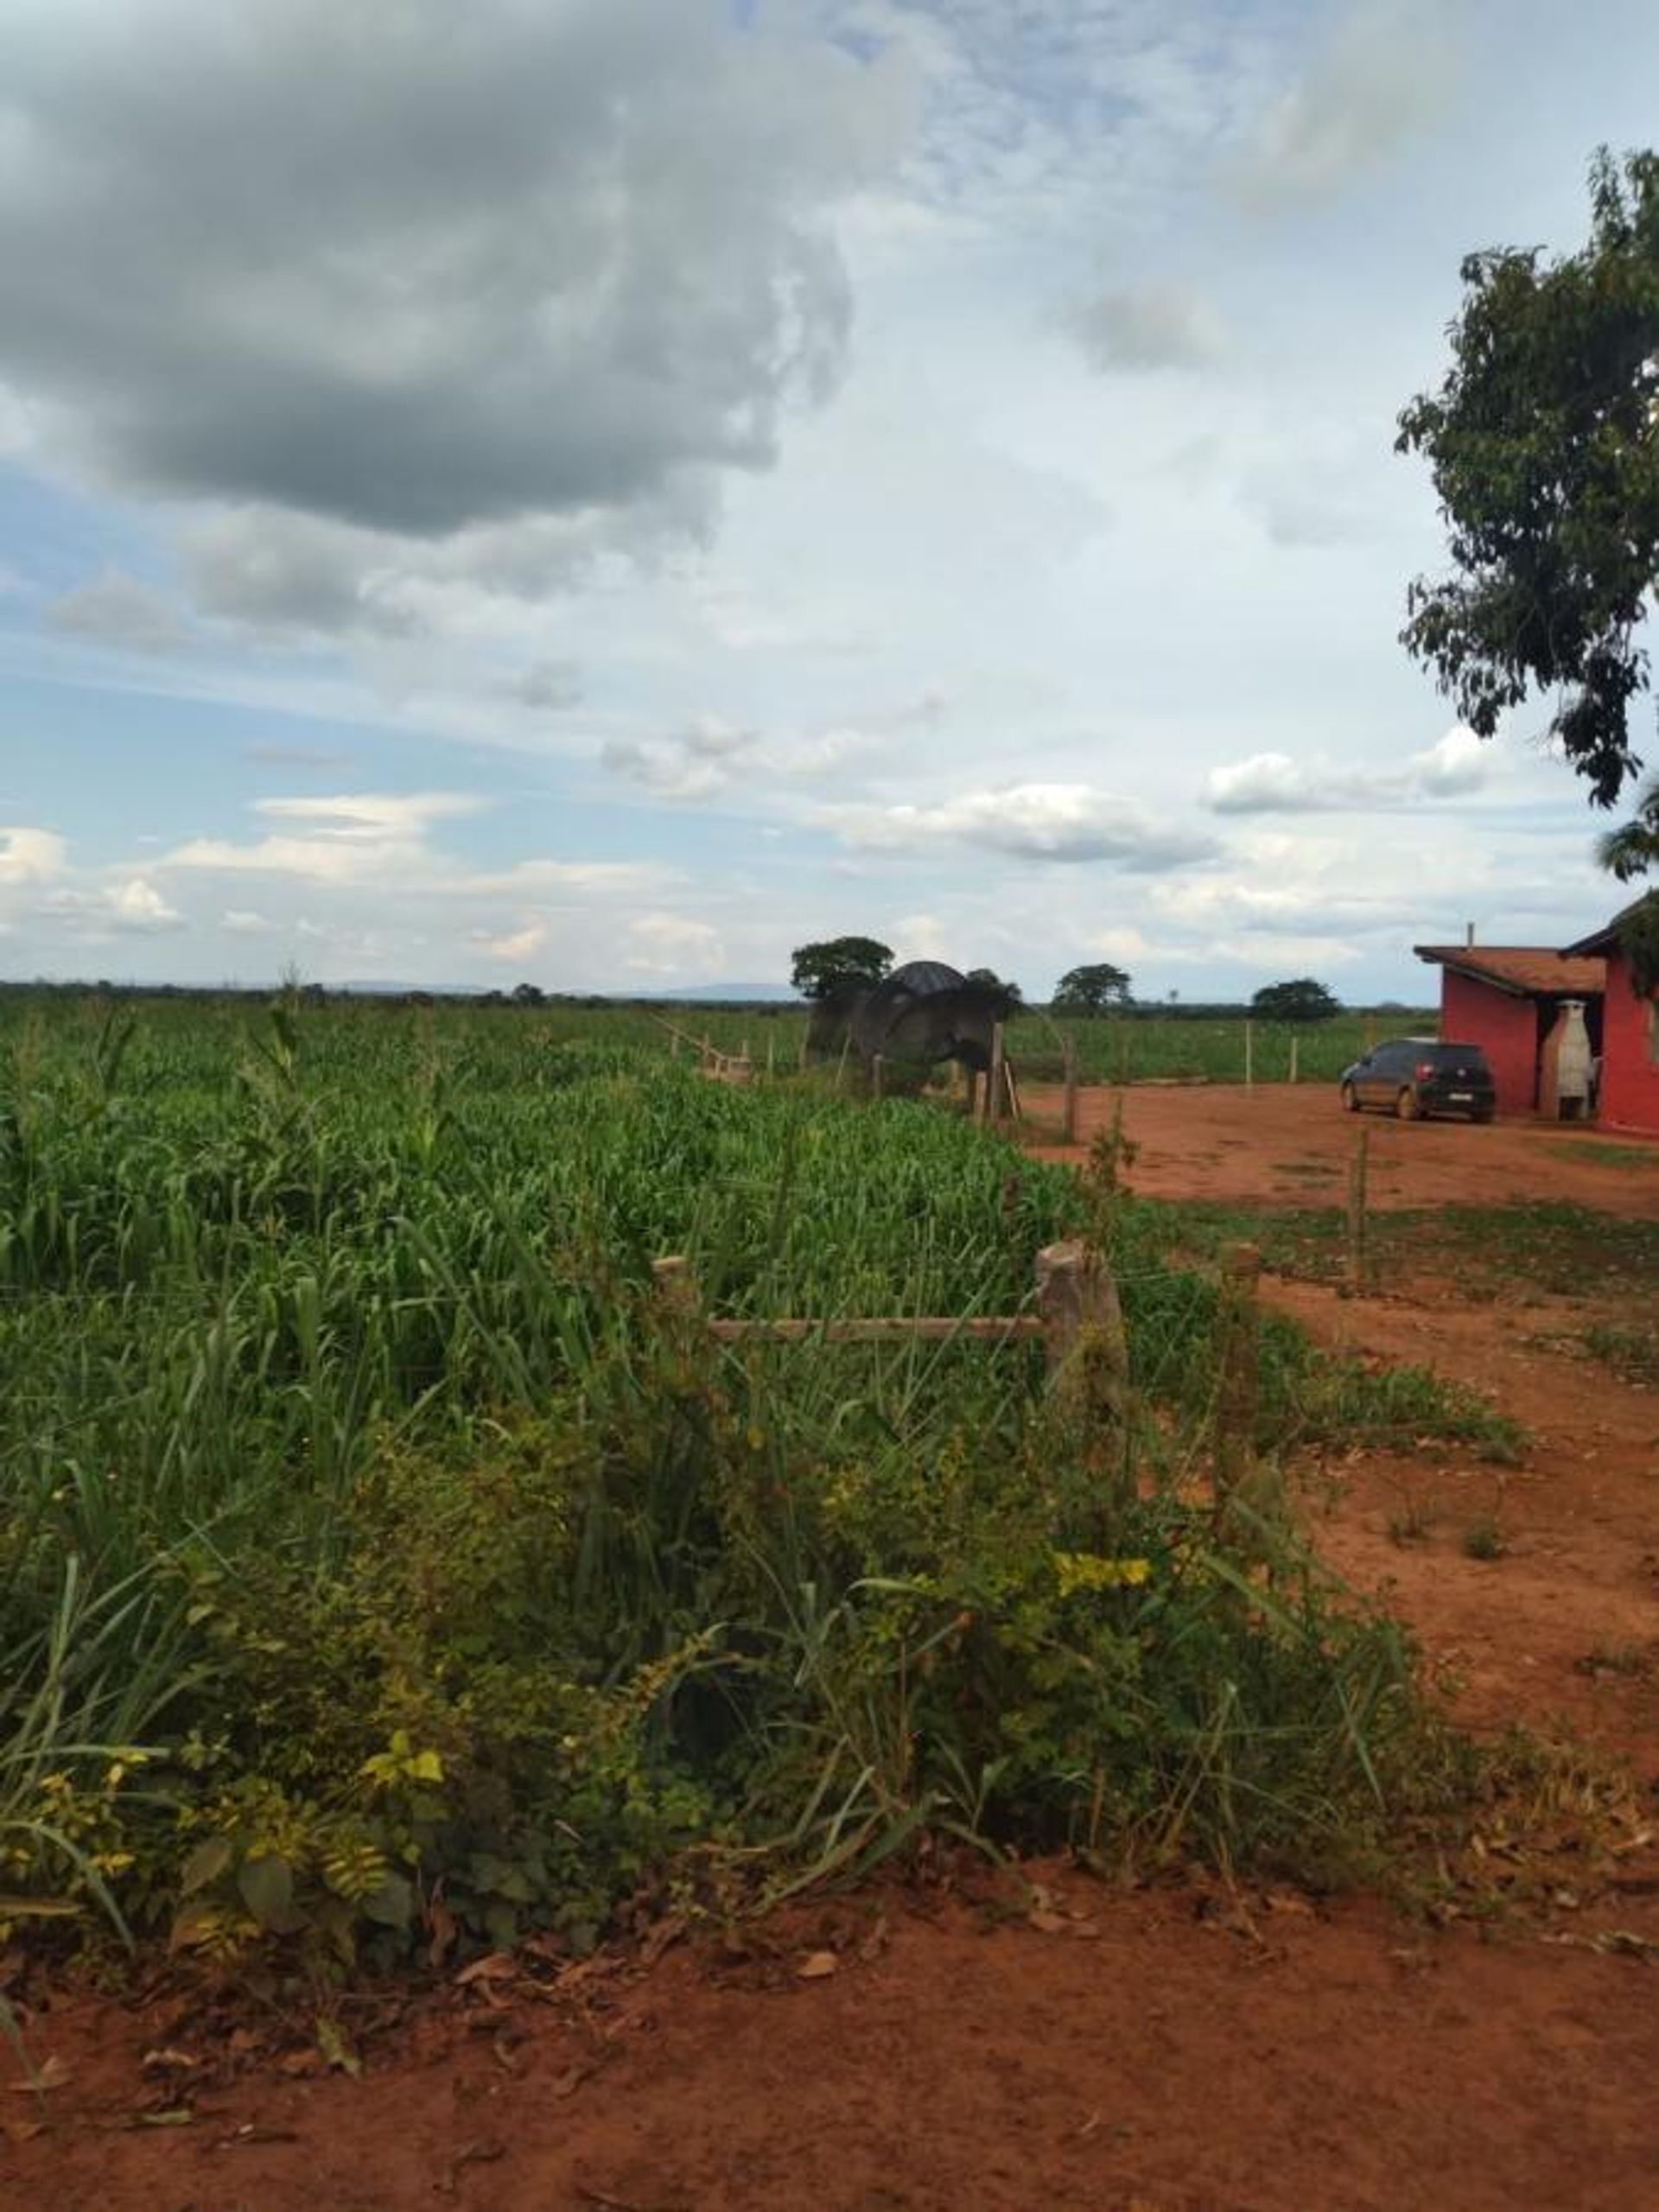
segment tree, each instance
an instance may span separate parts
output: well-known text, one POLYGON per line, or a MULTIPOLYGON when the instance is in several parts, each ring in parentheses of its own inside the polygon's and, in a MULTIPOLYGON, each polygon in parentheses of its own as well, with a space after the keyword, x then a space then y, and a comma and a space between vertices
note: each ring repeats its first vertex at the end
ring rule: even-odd
POLYGON ((512 1004, 521 1007, 540 1007, 545 1005, 545 995, 541 988, 529 982, 524 982, 515 986, 512 995, 512 1004))
POLYGON ((849 936, 803 945, 792 952, 791 986, 804 997, 814 1000, 822 999, 838 988, 853 984, 877 984, 888 972, 894 958, 891 948, 868 937, 849 936))
POLYGON ((966 971, 966 981, 987 989, 999 992, 1006 1001, 1010 1014, 1024 1007, 1023 993, 1018 982, 1002 980, 991 968, 976 967, 966 971))
POLYGON ((1258 988, 1252 999, 1252 1013, 1264 1019, 1294 1022, 1304 1022, 1326 1019, 1341 1012, 1339 1002, 1326 986, 1309 977, 1275 983, 1258 988))
POLYGON ((1471 728, 1490 738, 1504 709, 1519 706, 1535 686, 1559 693, 1548 728, 1599 806, 1611 806, 1643 765, 1630 746, 1629 702, 1649 685, 1648 659, 1637 641, 1659 569, 1659 154, 1631 154, 1618 166, 1604 148, 1591 168, 1592 236, 1579 252, 1543 264, 1538 249, 1492 249, 1463 262, 1464 306, 1451 328, 1453 362, 1437 393, 1419 395, 1401 414, 1396 451, 1421 452, 1430 461, 1455 573, 1442 582, 1414 582, 1402 642, 1434 673, 1471 728))
POLYGON ((1128 1003, 1130 979, 1126 972, 1108 962, 1077 967, 1058 980, 1052 1003, 1055 1011, 1087 1015, 1097 1014, 1111 1006, 1128 1003))
POLYGON ((1659 776, 1650 779, 1639 798, 1632 819, 1597 839, 1596 855, 1599 863, 1621 882, 1627 882, 1659 868, 1659 776))

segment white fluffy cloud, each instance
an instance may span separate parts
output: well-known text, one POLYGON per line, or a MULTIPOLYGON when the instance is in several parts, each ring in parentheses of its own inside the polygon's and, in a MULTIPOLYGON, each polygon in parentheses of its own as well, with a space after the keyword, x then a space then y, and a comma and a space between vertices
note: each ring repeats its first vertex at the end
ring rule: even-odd
POLYGON ((65 887, 53 891, 44 902, 43 912, 53 919, 67 925, 73 935, 94 942, 124 934, 147 934, 181 927, 185 918, 155 886, 142 877, 128 877, 94 889, 65 887))
POLYGON ((1213 811, 1226 815, 1344 811, 1396 806, 1415 801, 1462 798, 1484 789, 1490 781, 1494 764, 1490 747, 1466 728, 1457 726, 1426 751, 1409 756, 1398 770, 1344 770, 1328 762, 1302 763, 1279 751, 1263 752, 1211 771, 1205 783, 1205 802, 1213 811))
POLYGON ((1205 858, 1216 849, 1213 839, 1154 819, 1132 802, 1086 784, 1033 783, 966 792, 934 804, 861 805, 824 809, 820 818, 850 844, 912 849, 943 842, 976 846, 1025 861, 1073 863, 1104 861, 1131 870, 1154 870, 1205 858))
POLYGON ((720 932, 711 925, 678 913, 658 911, 638 916, 627 925, 626 964, 630 970, 654 976, 688 975, 714 976, 720 972, 726 958, 720 932))
POLYGON ((486 931, 473 931, 472 939, 490 959, 512 963, 523 963, 543 950, 551 935, 550 925, 543 919, 530 919, 515 929, 494 936, 486 931))
POLYGON ((57 834, 42 829, 21 826, 0 826, 0 886, 21 886, 48 882, 63 872, 67 849, 66 841, 57 834))

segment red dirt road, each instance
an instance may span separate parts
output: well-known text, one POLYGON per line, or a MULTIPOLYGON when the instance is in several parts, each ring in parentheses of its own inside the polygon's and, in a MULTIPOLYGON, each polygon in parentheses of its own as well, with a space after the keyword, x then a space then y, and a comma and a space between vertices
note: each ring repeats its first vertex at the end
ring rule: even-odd
MULTIPOLYGON (((48 2212, 395 2212, 451 2203, 486 2212, 1643 2212, 1659 2199, 1659 1850, 1644 1847, 1493 1929, 1427 1927, 1361 1897, 1333 1905, 1200 1882, 1125 1894, 1052 1868, 1060 1926, 1039 1933, 995 1897, 882 1893, 828 1903, 748 1935, 742 1955, 682 1943, 646 1970, 602 1963, 550 1993, 525 1975, 475 1986, 367 2043, 364 2078, 288 2079, 266 2061, 213 2078, 213 2042, 188 2010, 69 2002, 34 2014, 29 2044, 68 2077, 39 2097, 0 2089, 0 2207, 48 2212), (189 2125, 135 2126, 173 2079, 189 2125), (140 2062, 166 2049, 199 2062, 168 2075, 140 2062), (798 1980, 804 1955, 833 1950, 834 1974, 798 1980)), ((1484 1391, 1533 1433, 1523 1465, 1503 1470, 1448 1452, 1344 1457, 1302 1471, 1308 1522, 1325 1554, 1361 1587, 1379 1587, 1461 1680, 1460 1712, 1477 1729, 1564 1716, 1586 1739, 1627 1756, 1659 1830, 1659 1393, 1624 1383, 1569 1347, 1593 1300, 1460 1303, 1456 1286, 1430 1281, 1390 1297, 1347 1300, 1299 1282, 1268 1288, 1320 1336, 1387 1361, 1427 1362, 1484 1391), (1471 1557, 1464 1539, 1487 1516, 1503 1531, 1501 1557, 1471 1557)), ((1125 1114, 1140 1190, 1308 1205, 1340 1197, 1354 1127, 1313 1086, 1303 1091, 1133 1090, 1125 1114)), ((1582 1133, 1370 1122, 1376 1201, 1403 1206, 1547 1196, 1659 1217, 1659 1147, 1615 1166, 1575 1149, 1582 1133)))
MULTIPOLYGON (((1341 1112, 1333 1085, 1132 1086, 1122 1091, 1097 1087, 1079 1092, 1079 1145, 1073 1148, 1046 1144, 1032 1147, 1042 1157, 1082 1159, 1091 1138, 1108 1127, 1121 1100, 1125 1135, 1138 1148, 1128 1180, 1141 1194, 1317 1207, 1344 1203, 1357 1129, 1369 1131, 1369 1198, 1377 1208, 1512 1204, 1546 1197, 1609 1211, 1659 1218, 1659 1142, 1601 1132, 1593 1126, 1506 1120, 1483 1126, 1440 1121, 1403 1123, 1373 1112, 1353 1117, 1341 1112)), ((1026 1102, 1033 1116, 1058 1125, 1062 1104, 1058 1090, 1032 1087, 1026 1102)))
POLYGON ((622 1989, 595 2042, 575 2037, 534 2006, 487 2012, 488 2037, 455 2022, 352 2082, 243 2083, 201 2101, 193 2126, 130 2131, 132 2041, 108 2015, 98 2053, 79 2045, 60 2132, 22 2147, 7 2205, 59 2212, 381 2212, 451 2202, 492 2212, 1528 2212, 1659 2204, 1659 2144, 1652 2117, 1659 2049, 1652 1967, 1637 1960, 1406 1927, 1363 1903, 1323 1915, 1257 1910, 1258 1939, 1196 1914, 1191 1895, 1109 1898, 1074 1879, 1065 1888, 1098 1931, 1091 1939, 988 1926, 964 1907, 900 1917, 877 1957, 858 1960, 877 1924, 874 1903, 840 1905, 799 1940, 842 1936, 849 1961, 832 1979, 759 1987, 701 1957, 669 1955, 639 1986, 622 1989))

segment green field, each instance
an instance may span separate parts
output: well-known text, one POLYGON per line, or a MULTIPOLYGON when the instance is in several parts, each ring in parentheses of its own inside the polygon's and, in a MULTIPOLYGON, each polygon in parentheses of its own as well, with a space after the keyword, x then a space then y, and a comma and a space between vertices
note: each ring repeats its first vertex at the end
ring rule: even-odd
MULTIPOLYGON (((931 1833, 1331 1868, 1362 1854, 1449 1769, 1398 1630, 1349 1606, 1262 1495, 1217 1518, 1208 1492, 1223 1318, 1213 1275, 1169 1264, 1150 1212, 1037 1165, 937 1102, 858 1103, 794 1074, 738 1090, 704 1080, 639 1016, 361 1004, 92 1001, 11 995, 0 1049, 0 1922, 163 1930, 216 1956, 269 1944, 326 1964, 437 1937, 501 1942, 531 1922, 588 1942, 619 1897, 662 1883, 705 1899, 858 1870, 931 1833), (1124 1425, 1107 1421, 1096 1357, 1055 1397, 1033 1345, 720 1346, 653 1295, 652 1258, 687 1254, 709 1313, 763 1316, 1006 1314, 1028 1301, 1037 1248, 1080 1226, 1113 1247, 1122 1276, 1136 1399, 1124 1425)), ((1310 1438, 1482 1436, 1482 1412, 1421 1376, 1366 1376, 1276 1322, 1263 1330, 1254 1443, 1270 1458, 1310 1438)))

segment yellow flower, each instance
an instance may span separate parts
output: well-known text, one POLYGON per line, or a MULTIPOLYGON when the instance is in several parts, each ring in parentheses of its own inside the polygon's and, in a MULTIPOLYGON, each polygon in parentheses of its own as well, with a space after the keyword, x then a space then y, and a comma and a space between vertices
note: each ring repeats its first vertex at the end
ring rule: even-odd
POLYGON ((1052 1555, 1062 1597, 1068 1597, 1080 1591, 1136 1586, 1144 1584, 1150 1577, 1151 1562, 1144 1557, 1113 1559, 1092 1554, 1056 1552, 1052 1555))

